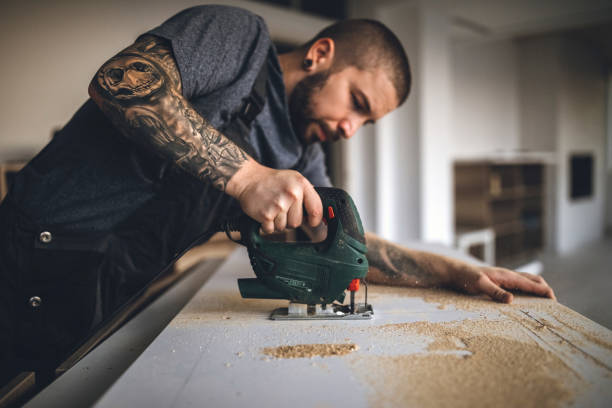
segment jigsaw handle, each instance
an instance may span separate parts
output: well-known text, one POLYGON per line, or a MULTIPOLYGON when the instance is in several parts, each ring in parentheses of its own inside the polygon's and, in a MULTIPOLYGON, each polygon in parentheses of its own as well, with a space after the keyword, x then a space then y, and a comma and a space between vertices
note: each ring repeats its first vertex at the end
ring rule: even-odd
MULTIPOLYGON (((352 199, 344 190, 330 187, 316 187, 315 189, 320 196, 323 206, 324 217, 328 224, 328 228, 338 228, 340 225, 345 234, 353 238, 359 242, 365 244, 364 232, 360 218, 352 199), (338 219, 340 223, 334 222, 338 219)), ((227 220, 218 227, 218 231, 224 231, 229 235, 229 231, 241 231, 241 240, 239 243, 249 247, 259 238, 260 223, 243 214, 243 215, 233 219, 227 220)), ((336 236, 335 231, 330 230, 328 235, 336 236)))
POLYGON ((328 225, 333 218, 338 218, 345 233, 361 243, 365 244, 364 230, 357 210, 351 197, 342 189, 330 187, 316 187, 315 189, 321 198, 323 206, 324 217, 328 221, 328 225))

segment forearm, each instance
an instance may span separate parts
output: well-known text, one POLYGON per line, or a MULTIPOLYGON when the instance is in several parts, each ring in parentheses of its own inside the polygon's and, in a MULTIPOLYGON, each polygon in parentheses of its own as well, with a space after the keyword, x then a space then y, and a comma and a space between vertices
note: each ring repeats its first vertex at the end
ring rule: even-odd
POLYGON ((450 281, 449 271, 463 267, 464 263, 442 256, 408 249, 385 240, 371 233, 366 233, 366 239, 368 251, 367 256, 369 264, 368 281, 374 283, 415 287, 424 287, 447 286, 450 281))
POLYGON ((369 271, 367 277, 369 282, 396 286, 427 287, 441 286, 453 288, 471 294, 485 294, 499 302, 510 303, 514 295, 503 289, 517 290, 555 299, 554 292, 541 277, 492 266, 477 266, 458 260, 435 254, 407 249, 384 240, 371 233, 366 233, 366 237, 368 252, 369 271))
POLYGON ((119 130, 128 138, 173 162, 186 171, 203 180, 209 181, 220 190, 225 191, 229 181, 236 172, 248 162, 254 162, 243 150, 214 128, 192 108, 182 94, 179 73, 170 48, 166 42, 155 37, 146 37, 120 53, 102 66, 90 84, 89 91, 91 97, 119 130))

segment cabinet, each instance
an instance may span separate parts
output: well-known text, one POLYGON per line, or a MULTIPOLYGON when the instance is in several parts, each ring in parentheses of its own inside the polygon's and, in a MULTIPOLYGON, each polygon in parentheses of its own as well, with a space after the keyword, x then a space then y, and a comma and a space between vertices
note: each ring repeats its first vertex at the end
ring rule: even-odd
MULTIPOLYGON (((532 260, 544 245, 545 195, 545 164, 536 162, 509 162, 484 160, 482 161, 456 162, 454 166, 455 227, 458 232, 491 228, 495 234, 496 265, 514 268, 532 260)), ((478 256, 479 248, 473 248, 473 254, 478 256)))

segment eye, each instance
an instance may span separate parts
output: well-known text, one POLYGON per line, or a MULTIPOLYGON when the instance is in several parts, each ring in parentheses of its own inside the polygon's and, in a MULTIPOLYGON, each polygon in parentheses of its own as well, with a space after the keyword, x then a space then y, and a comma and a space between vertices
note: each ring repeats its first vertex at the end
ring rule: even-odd
POLYGON ((148 66, 140 62, 136 62, 131 65, 131 67, 134 69, 141 72, 145 72, 148 71, 148 66))
POLYGON ((354 93, 351 93, 351 97, 353 106, 354 109, 361 112, 362 111, 364 110, 358 99, 354 93))
POLYGON ((123 70, 116 68, 114 68, 107 71, 107 75, 111 82, 111 83, 115 84, 121 81, 122 81, 124 72, 123 70))

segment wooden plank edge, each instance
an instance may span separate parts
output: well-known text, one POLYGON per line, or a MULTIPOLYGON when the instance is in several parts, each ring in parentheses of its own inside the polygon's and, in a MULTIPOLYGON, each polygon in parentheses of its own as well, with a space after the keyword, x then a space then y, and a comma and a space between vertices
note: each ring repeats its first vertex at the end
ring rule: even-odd
POLYGON ((6 408, 12 406, 21 400, 35 388, 36 384, 36 377, 34 372, 22 372, 16 376, 4 386, 0 390, 0 408, 6 408))

